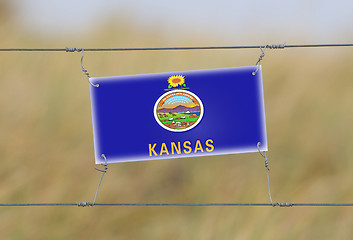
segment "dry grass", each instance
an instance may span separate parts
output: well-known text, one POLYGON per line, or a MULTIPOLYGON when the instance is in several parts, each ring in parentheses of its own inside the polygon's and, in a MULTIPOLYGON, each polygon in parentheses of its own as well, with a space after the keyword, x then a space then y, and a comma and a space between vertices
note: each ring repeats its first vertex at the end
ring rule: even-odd
MULTIPOLYGON (((89 91, 89 86, 80 70, 79 53, 0 53, 1 76, 0 85, 0 116, 1 202, 65 202, 92 201, 100 174, 94 170, 93 145, 89 91)), ((263 62, 263 72, 271 174, 272 194, 275 201, 312 202, 353 202, 353 191, 351 149, 353 142, 353 88, 352 49, 317 49, 269 51, 263 62)), ((353 232, 353 216, 350 208, 298 208, 178 207, 107 207, 81 208, 73 207, 13 208, 1 207, 0 212, 0 234, 2 239, 349 239, 353 232)), ((265 171, 262 158, 257 153, 227 156, 117 164, 111 165, 102 185, 98 202, 268 202, 265 171)), ((196 51, 164 52, 86 53, 85 66, 93 76, 104 76, 254 65, 260 52, 256 51, 196 51)), ((139 34, 122 28, 112 31, 108 29, 98 31, 97 37, 76 39, 69 42, 57 41, 52 44, 59 47, 70 46, 96 47, 101 46, 169 46, 160 33, 139 34)), ((49 46, 44 39, 14 32, 3 26, 1 31, 6 33, 2 47, 22 46, 33 47, 49 46)), ((181 45, 193 45, 201 39, 189 37, 181 45)))

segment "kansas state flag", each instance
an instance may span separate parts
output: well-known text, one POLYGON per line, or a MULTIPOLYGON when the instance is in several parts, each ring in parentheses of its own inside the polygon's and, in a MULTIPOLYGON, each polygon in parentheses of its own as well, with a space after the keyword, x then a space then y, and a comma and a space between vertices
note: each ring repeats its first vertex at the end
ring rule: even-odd
POLYGON ((258 151, 256 143, 261 142, 260 151, 267 151, 267 143, 261 67, 254 76, 257 66, 244 67, 162 73, 127 76, 103 77, 89 79, 94 84, 99 84, 99 87, 90 86, 95 154, 96 164, 103 163, 102 153, 106 156, 108 163, 176 158, 252 152, 258 151))

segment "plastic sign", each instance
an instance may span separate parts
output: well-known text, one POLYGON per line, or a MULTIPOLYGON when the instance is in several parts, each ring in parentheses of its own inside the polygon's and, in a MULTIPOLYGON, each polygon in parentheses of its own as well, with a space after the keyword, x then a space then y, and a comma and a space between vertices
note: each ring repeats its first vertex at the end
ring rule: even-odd
POLYGON ((106 156, 108 163, 164 159, 254 152, 258 151, 256 143, 261 142, 260 151, 267 151, 267 143, 261 67, 255 75, 251 74, 256 70, 256 66, 164 73, 127 76, 103 77, 89 79, 94 84, 99 84, 99 87, 90 86, 93 126, 95 156, 96 164, 105 163, 102 154, 106 156))

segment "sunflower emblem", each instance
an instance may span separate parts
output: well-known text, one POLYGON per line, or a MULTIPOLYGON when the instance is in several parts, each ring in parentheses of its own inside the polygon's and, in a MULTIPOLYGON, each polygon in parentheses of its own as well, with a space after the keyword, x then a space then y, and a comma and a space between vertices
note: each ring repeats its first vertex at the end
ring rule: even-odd
POLYGON ((168 90, 172 89, 170 88, 175 88, 180 86, 181 89, 183 89, 183 87, 186 87, 185 80, 184 76, 180 75, 174 75, 170 77, 169 76, 168 83, 169 83, 168 90))

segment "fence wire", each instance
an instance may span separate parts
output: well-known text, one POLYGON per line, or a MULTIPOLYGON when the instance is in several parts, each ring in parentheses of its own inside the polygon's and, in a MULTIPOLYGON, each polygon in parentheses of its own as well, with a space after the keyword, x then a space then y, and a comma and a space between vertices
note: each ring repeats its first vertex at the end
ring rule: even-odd
MULTIPOLYGON (((204 207, 214 206, 225 207, 225 206, 232 207, 352 207, 353 203, 305 203, 279 202, 273 203, 270 192, 268 170, 268 162, 267 164, 267 175, 269 195, 271 203, 96 203, 97 193, 106 169, 102 171, 103 173, 97 189, 95 197, 93 202, 59 203, 0 203, 0 207, 31 207, 70 206, 84 207, 105 206, 143 206, 158 207, 162 206, 177 207, 191 207, 195 206, 204 207)), ((333 47, 353 47, 353 43, 335 44, 288 44, 255 45, 241 46, 207 46, 185 47, 161 47, 127 48, 72 48, 68 47, 64 48, 0 48, 0 52, 78 52, 91 51, 95 52, 102 51, 163 51, 186 50, 221 50, 244 49, 274 49, 297 48, 310 48, 333 47)), ((263 155, 267 160, 266 155, 263 155)))
POLYGON ((64 48, 0 48, 0 51, 7 52, 65 52, 98 51, 162 51, 185 50, 218 50, 241 49, 257 49, 261 48, 272 49, 298 48, 309 48, 332 47, 352 47, 353 43, 348 43, 338 44, 333 44, 280 44, 260 45, 226 46, 206 46, 184 47, 148 47, 126 48, 72 48, 68 47, 64 48))
POLYGON ((106 206, 116 207, 121 206, 141 206, 158 207, 165 206, 174 207, 172 206, 179 207, 194 207, 192 206, 206 207, 215 206, 224 207, 228 206, 229 207, 353 207, 353 203, 294 203, 290 202, 266 203, 101 203, 79 202, 74 203, 4 203, 0 204, 0 207, 39 207, 62 206, 72 206, 83 207, 106 206))

